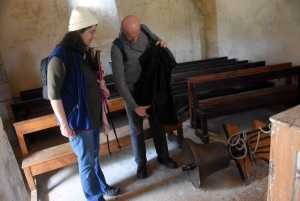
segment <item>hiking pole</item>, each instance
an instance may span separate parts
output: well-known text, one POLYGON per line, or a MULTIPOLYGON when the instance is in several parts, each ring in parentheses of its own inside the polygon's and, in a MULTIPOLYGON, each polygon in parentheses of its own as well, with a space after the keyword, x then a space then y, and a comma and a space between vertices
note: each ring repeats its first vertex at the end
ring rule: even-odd
POLYGON ((118 145, 117 148, 121 151, 122 146, 120 146, 116 132, 114 124, 112 120, 110 111, 108 106, 107 104, 107 109, 108 113, 107 111, 108 118, 112 125, 116 140, 118 145))
POLYGON ((108 135, 106 135, 107 141, 108 152, 107 155, 109 155, 110 158, 112 153, 110 151, 110 147, 109 142, 108 135))

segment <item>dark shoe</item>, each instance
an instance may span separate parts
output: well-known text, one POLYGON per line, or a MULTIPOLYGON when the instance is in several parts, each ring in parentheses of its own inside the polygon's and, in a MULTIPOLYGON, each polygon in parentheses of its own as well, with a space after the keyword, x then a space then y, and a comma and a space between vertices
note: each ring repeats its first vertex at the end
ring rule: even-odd
POLYGON ((146 165, 139 165, 137 168, 137 177, 141 179, 144 178, 148 177, 147 176, 147 170, 146 165))
POLYGON ((120 188, 116 187, 108 187, 108 188, 104 193, 103 191, 103 195, 110 196, 115 196, 120 194, 120 188))
POLYGON ((172 169, 176 169, 177 167, 177 163, 170 158, 169 157, 165 158, 163 158, 157 157, 157 161, 163 164, 168 168, 172 169))

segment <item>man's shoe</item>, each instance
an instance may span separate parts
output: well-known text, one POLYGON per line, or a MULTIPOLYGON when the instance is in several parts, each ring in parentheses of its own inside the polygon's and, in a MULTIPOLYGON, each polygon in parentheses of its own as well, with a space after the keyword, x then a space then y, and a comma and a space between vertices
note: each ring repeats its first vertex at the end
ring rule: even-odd
POLYGON ((147 176, 147 170, 146 165, 138 165, 137 169, 137 173, 136 173, 138 178, 140 179, 148 177, 147 176))
POLYGON ((176 169, 177 167, 177 163, 170 158, 171 157, 163 158, 157 157, 157 161, 163 164, 168 168, 172 169, 176 169))
POLYGON ((111 196, 115 196, 120 194, 120 188, 116 187, 108 187, 106 191, 102 193, 104 194, 102 195, 111 196))

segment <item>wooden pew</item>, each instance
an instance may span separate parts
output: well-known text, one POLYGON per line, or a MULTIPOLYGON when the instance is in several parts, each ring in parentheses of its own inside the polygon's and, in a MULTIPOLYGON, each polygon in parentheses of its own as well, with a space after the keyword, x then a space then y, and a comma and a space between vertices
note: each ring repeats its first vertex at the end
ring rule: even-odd
MULTIPOLYGON (((207 69, 212 68, 217 66, 215 65, 229 63, 233 62, 237 62, 237 60, 235 59, 227 59, 229 60, 224 60, 216 61, 201 63, 198 64, 198 63, 186 65, 177 67, 176 69, 176 66, 172 72, 172 74, 183 73, 181 72, 191 71, 207 69)), ((244 64, 245 63, 249 62, 247 60, 243 60, 244 64)))
POLYGON ((186 62, 178 63, 176 67, 175 66, 174 70, 176 69, 180 69, 185 68, 185 66, 196 64, 208 63, 217 61, 221 61, 228 60, 228 59, 227 55, 226 57, 221 57, 206 59, 199 60, 186 62))
MULTIPOLYGON (((22 101, 11 104, 11 106, 15 120, 15 121, 19 121, 35 117, 52 113, 52 109, 49 101, 42 99, 42 88, 38 88, 30 90, 20 91, 20 96, 22 101)), ((236 59, 227 60, 227 57, 220 57, 217 58, 201 60, 179 64, 179 66, 183 67, 188 70, 189 66, 200 68, 199 67, 207 69, 208 68, 215 68, 219 66, 225 65, 231 65, 235 64, 244 63, 248 61, 242 61, 236 62, 236 59)), ((118 98, 119 94, 115 87, 113 83, 113 79, 112 75, 108 75, 104 77, 107 87, 110 91, 111 95, 108 99, 111 100, 115 98, 118 98)), ((183 87, 183 89, 177 90, 174 87, 174 95, 178 95, 178 93, 185 94, 181 97, 177 96, 177 99, 185 99, 186 101, 185 105, 188 105, 188 92, 187 85, 185 84, 180 86, 178 85, 175 87, 183 87)), ((112 111, 114 110, 109 109, 112 111)))
MULTIPOLYGON (((193 103, 194 102, 193 97, 194 97, 192 83, 200 82, 204 82, 212 80, 224 78, 234 76, 245 74, 249 74, 250 73, 267 71, 273 69, 277 69, 282 68, 291 67, 291 62, 287 62, 287 63, 265 66, 251 66, 254 68, 244 68, 246 69, 241 68, 241 70, 234 69, 232 70, 228 67, 229 72, 224 71, 223 73, 218 73, 205 75, 201 76, 191 77, 187 79, 188 81, 188 87, 189 101, 190 125, 194 127, 194 115, 193 110, 194 112, 193 103)), ((201 91, 199 95, 198 93, 198 99, 213 98, 213 96, 205 96, 205 92, 202 92, 202 97, 201 95, 201 91)), ((227 95, 218 93, 216 94, 220 96, 227 95)), ((268 85, 265 87, 274 86, 274 84, 272 85, 268 85)), ((223 92, 223 89, 219 90, 217 90, 223 92)), ((229 94, 231 93, 226 93, 229 94)))
POLYGON ((189 78, 189 90, 191 99, 190 99, 194 120, 195 134, 202 139, 203 142, 208 143, 209 139, 207 128, 207 120, 213 118, 261 108, 269 106, 291 102, 298 103, 300 96, 299 83, 296 85, 289 84, 289 80, 286 84, 277 85, 263 89, 254 90, 217 97, 213 97, 208 99, 199 99, 199 92, 210 90, 221 89, 237 86, 243 84, 252 84, 258 82, 289 77, 300 74, 300 67, 291 67, 291 63, 280 64, 237 71, 218 74, 211 76, 204 76, 189 78), (201 131, 197 129, 201 127, 201 131))
MULTIPOLYGON (((22 168, 24 171, 31 193, 31 201, 38 201, 37 194, 36 183, 33 178, 37 175, 78 162, 75 153, 73 152, 69 143, 62 144, 52 147, 41 150, 31 153, 28 150, 24 140, 24 135, 34 132, 58 126, 57 122, 53 114, 35 118, 14 123, 15 128, 20 145, 22 153, 24 157, 22 161, 22 168)), ((165 125, 165 130, 168 134, 169 140, 173 140, 179 143, 183 137, 182 126, 182 120, 178 117, 178 126, 165 125), (177 135, 173 134, 173 130, 177 130, 177 135)), ((131 145, 131 141, 129 133, 129 128, 130 127, 126 126, 121 128, 117 128, 117 132, 127 132, 127 135, 122 136, 118 140, 120 144, 124 147, 131 145)), ((145 131, 144 132, 145 140, 151 138, 151 135, 149 127, 148 121, 144 121, 144 127, 145 131)), ((111 151, 117 151, 117 144, 116 140, 111 140, 110 143, 111 151)), ((106 154, 105 149, 101 148, 99 152, 100 155, 106 154)), ((105 146, 108 144, 105 142, 100 144, 101 147, 105 146)))
MULTIPOLYGON (((194 64, 200 64, 214 62, 218 61, 221 62, 229 59, 228 58, 227 56, 223 57, 220 57, 205 59, 193 61, 178 63, 178 65, 174 68, 177 69, 181 69, 194 64)), ((25 90, 19 92, 21 100, 22 101, 31 100, 29 99, 34 99, 42 97, 42 88, 37 88, 33 89, 25 90)), ((111 73, 110 75, 106 75, 104 78, 107 84, 113 83, 113 77, 111 73)))
POLYGON ((173 74, 171 76, 172 84, 175 85, 185 83, 187 83, 187 78, 194 77, 202 75, 214 74, 219 73, 230 71, 245 69, 262 66, 265 66, 265 61, 259 61, 257 62, 250 63, 242 62, 234 62, 218 64, 213 66, 213 68, 204 69, 193 71, 189 71, 181 73, 173 74))
POLYGON ((263 66, 265 65, 265 61, 261 61, 257 62, 249 63, 244 63, 240 64, 239 62, 228 63, 224 64, 218 64, 218 66, 213 68, 206 69, 195 71, 188 71, 184 73, 173 74, 171 77, 172 81, 172 85, 173 95, 174 100, 180 99, 184 99, 184 98, 188 99, 188 78, 203 75, 215 74, 218 73, 230 71, 245 69, 256 67, 263 66))

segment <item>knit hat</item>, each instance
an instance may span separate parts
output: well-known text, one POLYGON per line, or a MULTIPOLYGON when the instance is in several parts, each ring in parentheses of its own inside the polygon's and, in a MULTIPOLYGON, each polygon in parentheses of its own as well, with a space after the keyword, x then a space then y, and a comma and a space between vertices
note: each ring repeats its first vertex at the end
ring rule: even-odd
POLYGON ((86 9, 78 6, 72 10, 71 16, 69 22, 69 31, 73 31, 82 29, 93 25, 98 24, 98 20, 86 9))

